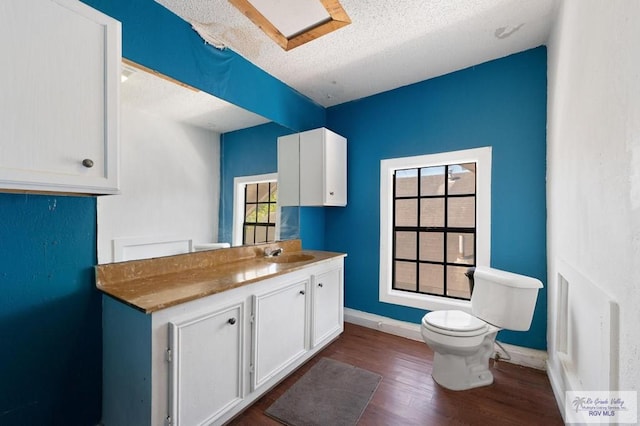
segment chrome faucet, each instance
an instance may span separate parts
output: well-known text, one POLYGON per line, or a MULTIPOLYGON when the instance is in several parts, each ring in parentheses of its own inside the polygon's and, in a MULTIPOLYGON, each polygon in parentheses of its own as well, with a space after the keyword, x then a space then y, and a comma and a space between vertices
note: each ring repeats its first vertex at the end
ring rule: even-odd
POLYGON ((279 247, 271 249, 272 248, 266 248, 264 251, 265 258, 266 257, 272 257, 281 255, 284 251, 284 249, 279 247))

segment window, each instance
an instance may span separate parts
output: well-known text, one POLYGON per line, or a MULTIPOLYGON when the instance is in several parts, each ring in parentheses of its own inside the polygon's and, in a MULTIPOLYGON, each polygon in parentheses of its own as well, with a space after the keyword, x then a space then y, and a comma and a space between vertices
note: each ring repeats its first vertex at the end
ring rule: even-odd
POLYGON ((381 161, 381 198, 380 301, 427 309, 465 308, 469 306, 470 292, 467 278, 464 274, 471 265, 489 265, 490 211, 490 178, 491 148, 481 148, 463 151, 386 160, 381 161))
POLYGON ((397 290, 407 291, 470 300, 469 287, 464 273, 469 266, 475 266, 475 229, 476 162, 461 164, 425 167, 396 170, 393 176, 393 207, 392 287, 397 290))
POLYGON ((233 245, 247 245, 264 243, 278 240, 280 231, 279 222, 279 211, 277 203, 277 173, 272 174, 238 177, 234 178, 234 208, 233 245))
POLYGON ((271 242, 275 241, 275 235, 277 195, 277 182, 267 181, 268 182, 253 183, 245 185, 244 219, 243 226, 243 245, 247 245, 271 242))

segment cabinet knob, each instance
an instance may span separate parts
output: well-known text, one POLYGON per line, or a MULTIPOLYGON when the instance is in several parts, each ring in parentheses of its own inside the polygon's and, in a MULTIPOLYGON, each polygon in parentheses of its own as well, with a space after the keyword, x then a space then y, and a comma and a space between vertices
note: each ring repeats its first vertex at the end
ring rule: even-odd
POLYGON ((83 160, 82 161, 82 165, 87 168, 91 168, 95 165, 94 164, 93 160, 89 159, 85 159, 83 160))
POLYGON ((232 317, 233 318, 229 318, 227 322, 231 325, 234 325, 236 323, 236 319, 232 317))
POLYGON ((332 191, 328 193, 332 196, 334 195, 334 192, 332 191))
POLYGON ((299 293, 299 294, 304 295, 305 293, 305 291, 304 290, 300 290, 299 293))
POLYGON ((323 283, 318 283, 318 287, 323 287, 323 283))

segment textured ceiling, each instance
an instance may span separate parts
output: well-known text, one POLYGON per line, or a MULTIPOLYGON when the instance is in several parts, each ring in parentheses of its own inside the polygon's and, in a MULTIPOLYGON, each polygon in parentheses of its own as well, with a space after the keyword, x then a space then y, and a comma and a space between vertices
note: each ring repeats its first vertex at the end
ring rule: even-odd
MULTIPOLYGON (((438 76, 545 44, 555 16, 556 0, 340 0, 352 21, 350 25, 287 52, 283 50, 226 0, 155 0, 189 22, 200 35, 211 44, 227 46, 267 72, 321 105, 328 107, 438 76)), ((267 122, 264 118, 204 93, 190 90, 143 71, 137 71, 122 87, 123 104, 169 119, 209 129, 221 133, 253 126, 267 122)))
POLYGON ((316 102, 326 107, 357 99, 448 73, 545 44, 555 15, 555 0, 342 0, 341 3, 352 21, 350 25, 289 51, 285 52, 226 0, 156 0, 192 25, 204 39, 215 45, 222 43, 267 72, 316 102))

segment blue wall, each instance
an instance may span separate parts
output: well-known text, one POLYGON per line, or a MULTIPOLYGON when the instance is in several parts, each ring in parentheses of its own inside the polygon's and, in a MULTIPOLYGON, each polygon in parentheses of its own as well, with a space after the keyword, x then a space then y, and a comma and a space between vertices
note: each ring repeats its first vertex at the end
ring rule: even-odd
POLYGON ((101 355, 102 345, 100 296, 95 288, 93 267, 96 263, 96 216, 95 198, 12 194, 0 194, 0 340, 2 347, 0 354, 0 425, 94 425, 100 420, 101 406, 101 355))
POLYGON ((325 238, 326 232, 325 226, 326 222, 326 211, 331 208, 321 207, 300 207, 300 238, 302 242, 302 248, 309 250, 325 250, 326 248, 325 238))
MULTIPOLYGON (((437 78, 330 108, 327 115, 327 127, 348 138, 348 204, 346 208, 326 209, 325 249, 348 253, 345 270, 345 302, 347 307, 411 322, 418 323, 424 311, 378 302, 379 251, 379 180, 381 159, 425 154, 486 146, 493 146, 492 189, 492 266, 536 277, 546 283, 546 49, 541 47, 437 78)), ((502 341, 543 350, 546 346, 546 290, 539 293, 532 329, 528 333, 502 332, 499 337, 502 341)))
MULTIPOLYGON (((440 77, 331 108, 327 112, 327 126, 348 138, 348 206, 344 208, 301 208, 301 237, 305 248, 348 252, 345 275, 345 302, 347 307, 416 323, 425 313, 421 310, 378 302, 379 246, 379 168, 381 159, 464 149, 491 145, 493 149, 492 204, 492 266, 536 277, 546 283, 546 48, 541 47, 440 77)), ((233 178, 237 176, 275 172, 277 168, 276 137, 292 132, 279 126, 265 125, 223 135, 222 181, 221 236, 232 218, 233 178)), ((539 293, 532 329, 527 333, 503 331, 499 337, 502 341, 538 349, 546 349, 546 289, 539 293)))

